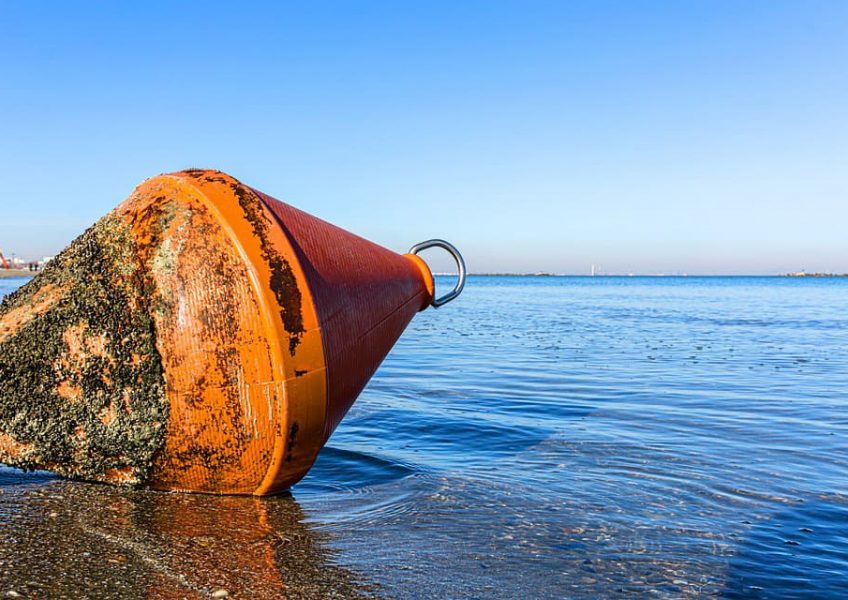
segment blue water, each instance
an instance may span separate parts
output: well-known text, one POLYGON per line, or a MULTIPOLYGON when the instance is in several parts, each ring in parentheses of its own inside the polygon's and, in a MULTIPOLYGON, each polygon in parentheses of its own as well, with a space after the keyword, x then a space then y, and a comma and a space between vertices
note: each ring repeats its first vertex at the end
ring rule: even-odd
MULTIPOLYGON (((320 536, 334 563, 349 569, 391 597, 563 598, 719 596, 729 598, 848 598, 848 279, 472 277, 459 301, 418 315, 330 441, 309 476, 291 491, 306 528, 320 536)), ((0 294, 19 284, 0 280, 0 294)))

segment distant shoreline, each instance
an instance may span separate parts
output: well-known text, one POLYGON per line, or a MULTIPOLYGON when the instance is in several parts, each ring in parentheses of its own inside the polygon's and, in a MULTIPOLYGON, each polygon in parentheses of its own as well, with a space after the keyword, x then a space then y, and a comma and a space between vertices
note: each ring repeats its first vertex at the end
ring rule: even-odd
POLYGON ((844 274, 824 273, 815 273, 798 272, 794 273, 789 273, 783 276, 789 277, 808 278, 823 278, 844 277, 848 277, 848 273, 844 274))
POLYGON ((24 269, 0 269, 0 279, 14 278, 21 277, 30 277, 38 274, 38 271, 35 272, 24 269))
MULTIPOLYGON (((592 278, 631 278, 635 277, 650 278, 702 278, 711 277, 715 278, 752 277, 775 278, 848 278, 848 274, 807 273, 803 274, 798 273, 778 274, 734 274, 730 275, 712 274, 700 274, 696 275, 682 274, 598 274, 594 275, 584 274, 525 273, 470 273, 467 277, 547 277, 592 278)), ((438 276, 455 276, 455 273, 434 273, 438 276)))
MULTIPOLYGON (((523 273, 470 273, 468 277, 546 277, 595 278, 630 278, 634 277, 653 278, 664 278, 713 277, 717 278, 740 277, 801 278, 848 278, 848 274, 808 273, 795 273, 772 275, 753 274, 739 275, 718 275, 714 274, 706 275, 658 274, 634 274, 630 275, 612 274, 606 275, 598 274, 594 275, 584 274, 523 273)), ((31 277, 38 275, 39 271, 19 270, 15 269, 11 270, 0 269, 0 279, 31 277)), ((448 276, 455 275, 454 273, 434 273, 438 276, 448 276)))

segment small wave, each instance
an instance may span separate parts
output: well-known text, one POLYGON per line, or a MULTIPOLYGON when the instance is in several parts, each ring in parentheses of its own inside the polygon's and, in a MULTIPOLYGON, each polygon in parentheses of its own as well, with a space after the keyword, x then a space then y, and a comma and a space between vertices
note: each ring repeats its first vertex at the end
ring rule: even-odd
POLYGON ((412 465, 379 457, 363 452, 330 446, 323 449, 307 477, 293 489, 297 495, 306 495, 338 492, 351 493, 364 493, 370 488, 404 479, 415 474, 416 470, 412 465))
POLYGON ((15 468, 0 465, 0 488, 10 486, 18 486, 41 485, 54 480, 58 479, 58 477, 49 473, 41 471, 26 472, 15 468))

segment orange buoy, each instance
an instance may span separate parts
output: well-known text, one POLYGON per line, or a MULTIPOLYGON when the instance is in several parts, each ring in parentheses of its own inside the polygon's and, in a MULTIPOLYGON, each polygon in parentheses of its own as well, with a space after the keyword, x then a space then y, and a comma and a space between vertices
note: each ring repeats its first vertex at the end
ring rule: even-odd
POLYGON ((446 303, 460 294, 465 278, 465 265, 456 249, 439 239, 419 244, 406 255, 397 254, 250 188, 222 172, 194 169, 152 178, 139 186, 125 201, 78 238, 39 275, 0 304, 0 462, 28 469, 47 469, 71 477, 169 490, 264 495, 282 491, 303 478, 329 437, 414 315, 421 310, 446 303), (433 274, 416 253, 434 245, 450 251, 457 263, 460 279, 451 294, 435 299, 433 274))

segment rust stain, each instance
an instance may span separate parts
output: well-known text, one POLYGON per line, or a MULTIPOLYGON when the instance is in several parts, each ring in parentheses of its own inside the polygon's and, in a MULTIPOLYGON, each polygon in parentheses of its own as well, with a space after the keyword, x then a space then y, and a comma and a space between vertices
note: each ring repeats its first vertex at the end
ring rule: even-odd
POLYGON ((286 462, 291 462, 293 457, 293 453, 299 431, 299 425, 296 421, 290 426, 289 434, 287 438, 285 458, 286 462))
POLYGON ((263 257, 271 271, 270 286, 280 307, 280 315, 285 329, 289 334, 289 352, 293 357, 305 330, 302 311, 302 295, 298 285, 297 278, 289 262, 278 253, 269 239, 268 229, 271 224, 262 207, 261 200, 250 189, 234 180, 230 186, 244 212, 245 219, 250 223, 254 234, 261 244, 263 257))
MULTIPOLYGON (((152 314, 157 334, 157 346, 163 361, 170 407, 165 444, 154 460, 152 487, 203 491, 236 490, 249 493, 255 486, 255 470, 264 468, 255 459, 271 442, 259 434, 270 415, 254 413, 250 399, 257 382, 265 382, 274 377, 258 303, 247 266, 217 215, 206 202, 217 205, 216 189, 199 192, 194 185, 171 179, 155 181, 134 202, 127 205, 126 219, 138 241, 139 259, 145 267, 157 297, 152 314)), ((226 199, 237 209, 236 201, 227 193, 226 199)))

